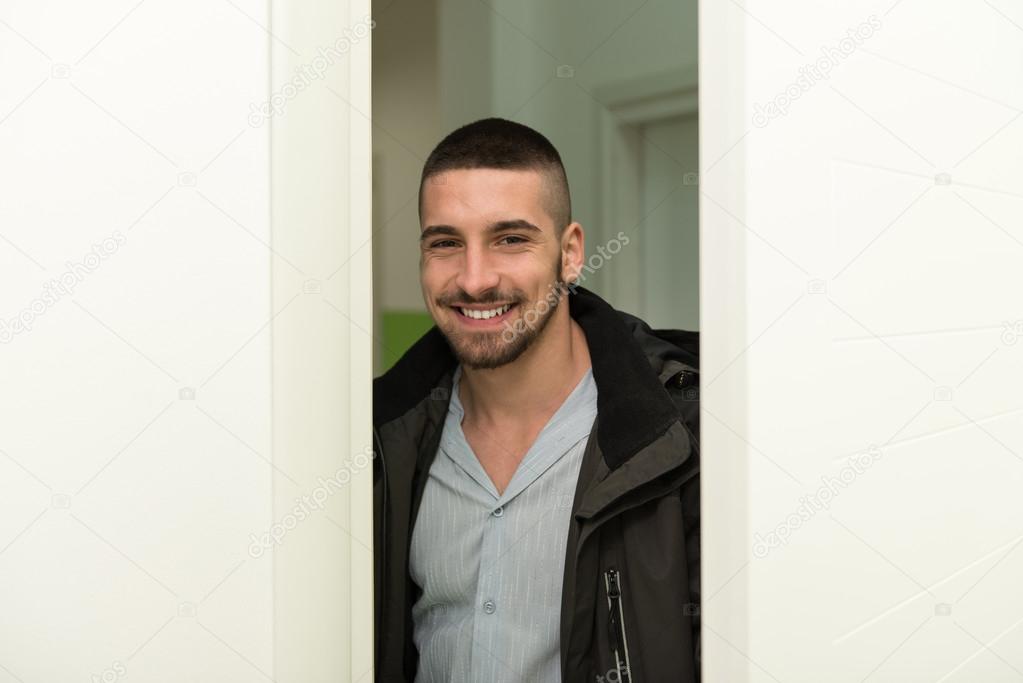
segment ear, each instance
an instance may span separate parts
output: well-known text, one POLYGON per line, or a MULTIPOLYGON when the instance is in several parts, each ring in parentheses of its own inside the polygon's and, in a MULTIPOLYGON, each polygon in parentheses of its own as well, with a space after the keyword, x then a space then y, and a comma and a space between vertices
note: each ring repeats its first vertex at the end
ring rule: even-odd
POLYGON ((562 274, 566 282, 570 284, 574 282, 579 278, 584 260, 585 252, 585 239, 582 225, 578 222, 571 222, 563 231, 560 242, 562 274))

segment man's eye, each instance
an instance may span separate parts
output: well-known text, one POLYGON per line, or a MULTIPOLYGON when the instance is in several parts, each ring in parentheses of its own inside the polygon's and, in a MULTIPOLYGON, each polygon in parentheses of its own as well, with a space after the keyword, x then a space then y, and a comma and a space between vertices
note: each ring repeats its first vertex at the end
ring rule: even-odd
POLYGON ((431 248, 445 248, 453 245, 456 243, 452 240, 440 240, 435 242, 431 243, 431 248))
POLYGON ((504 237, 501 241, 511 244, 523 243, 527 241, 527 240, 519 236, 509 235, 504 237), (509 241, 513 239, 515 241, 509 241))

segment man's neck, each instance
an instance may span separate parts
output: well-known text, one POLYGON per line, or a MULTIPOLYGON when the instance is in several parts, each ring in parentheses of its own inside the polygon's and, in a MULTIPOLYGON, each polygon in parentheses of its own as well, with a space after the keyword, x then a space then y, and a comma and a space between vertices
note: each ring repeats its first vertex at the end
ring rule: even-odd
POLYGON ((564 401, 590 367, 590 356, 584 332, 568 314, 558 319, 551 320, 539 338, 515 362, 493 369, 470 369, 463 366, 460 384, 460 397, 465 413, 465 419, 480 427, 508 425, 509 420, 522 423, 546 422, 564 401))

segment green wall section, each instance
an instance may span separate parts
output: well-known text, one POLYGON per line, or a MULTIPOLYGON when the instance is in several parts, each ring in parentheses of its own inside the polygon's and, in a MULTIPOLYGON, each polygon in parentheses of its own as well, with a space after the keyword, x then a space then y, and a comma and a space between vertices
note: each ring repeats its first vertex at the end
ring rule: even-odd
POLYGON ((414 343, 434 325, 432 317, 427 312, 415 311, 385 310, 381 312, 382 354, 382 361, 381 372, 388 370, 414 343))

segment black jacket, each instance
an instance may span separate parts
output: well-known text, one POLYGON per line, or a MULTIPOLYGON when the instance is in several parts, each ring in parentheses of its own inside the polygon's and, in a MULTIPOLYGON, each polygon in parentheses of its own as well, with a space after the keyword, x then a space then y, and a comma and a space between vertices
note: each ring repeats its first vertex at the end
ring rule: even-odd
MULTIPOLYGON (((637 318, 618 311, 590 291, 578 286, 569 297, 570 314, 586 335, 598 397, 598 415, 583 456, 567 544, 561 611, 562 680, 566 683, 645 682, 690 682, 699 680, 700 625, 698 332, 653 330, 637 318)), ((376 681, 384 682, 413 681, 419 657, 412 640, 411 607, 421 592, 408 575, 410 539, 428 472, 437 450, 447 409, 456 359, 436 326, 421 338, 388 372, 374 381, 374 468, 376 607, 376 681)))

